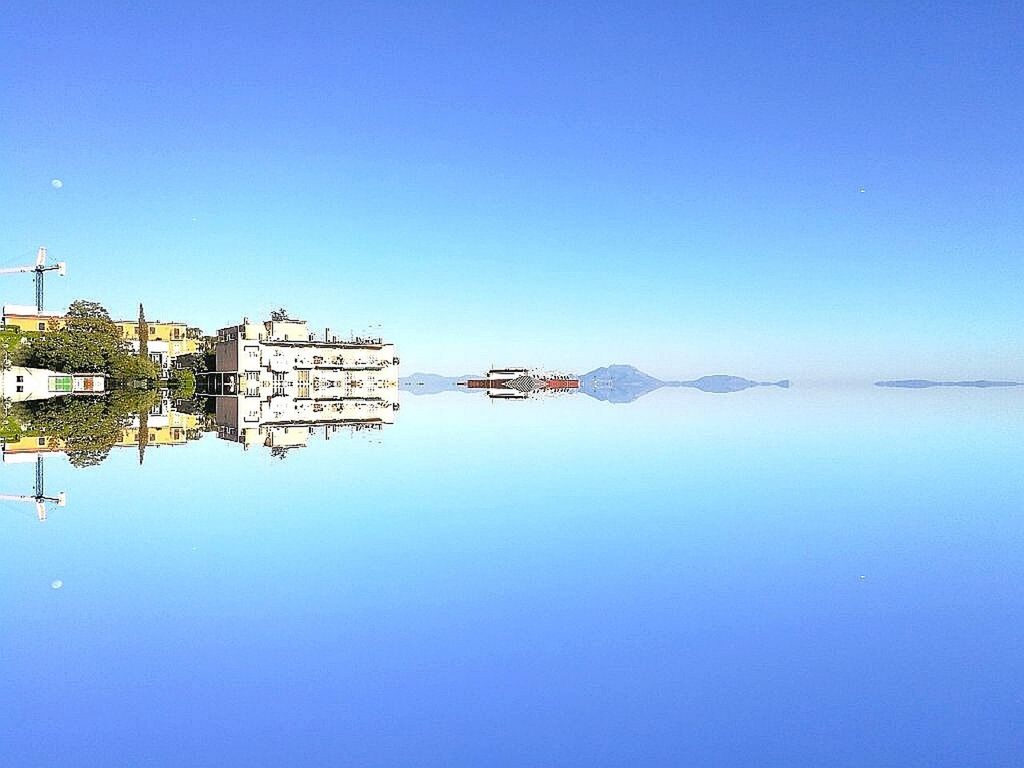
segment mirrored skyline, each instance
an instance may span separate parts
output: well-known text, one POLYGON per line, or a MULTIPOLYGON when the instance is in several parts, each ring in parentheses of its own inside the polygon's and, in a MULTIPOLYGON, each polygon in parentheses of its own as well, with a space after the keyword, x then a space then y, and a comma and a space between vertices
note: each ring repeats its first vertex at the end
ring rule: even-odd
POLYGON ((393 2, 135 3, 8 0, 0 19, 0 768, 405 768, 1007 768, 1023 762, 1024 407, 1024 4, 1018 2, 762 3, 732 0, 541 3, 393 2))

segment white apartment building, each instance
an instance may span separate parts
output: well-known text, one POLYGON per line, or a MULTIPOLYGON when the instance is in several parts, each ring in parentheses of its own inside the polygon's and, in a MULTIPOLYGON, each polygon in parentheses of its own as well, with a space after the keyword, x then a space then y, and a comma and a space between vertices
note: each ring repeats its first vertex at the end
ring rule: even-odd
POLYGON ((308 436, 322 429, 326 435, 339 428, 379 428, 394 421, 398 405, 398 359, 393 345, 380 339, 339 340, 325 332, 322 340, 311 334, 305 320, 284 319, 253 323, 245 319, 242 324, 218 330, 215 371, 210 375, 213 391, 219 395, 216 402, 219 437, 248 445, 261 444, 273 448, 287 448, 305 445, 308 436))
POLYGON ((399 360, 393 344, 377 339, 338 340, 334 338, 317 339, 311 334, 305 321, 290 319, 251 323, 246 319, 242 324, 218 330, 214 379, 215 391, 224 394, 238 394, 263 398, 282 397, 327 401, 351 398, 378 398, 396 402, 399 360))

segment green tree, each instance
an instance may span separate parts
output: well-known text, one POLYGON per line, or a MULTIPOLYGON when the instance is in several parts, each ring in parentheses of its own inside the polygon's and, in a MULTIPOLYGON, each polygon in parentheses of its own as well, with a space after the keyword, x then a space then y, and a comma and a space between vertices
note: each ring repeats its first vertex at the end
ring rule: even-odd
POLYGON ((51 328, 29 339, 29 343, 18 349, 18 363, 28 366, 75 373, 105 373, 115 380, 124 382, 133 381, 153 382, 158 379, 159 373, 147 353, 144 357, 134 353, 118 327, 112 322, 106 309, 96 302, 80 300, 71 303, 62 328, 51 328))
POLYGON ((159 377, 159 372, 155 363, 148 357, 132 354, 127 354, 114 359, 108 372, 115 381, 122 382, 155 382, 159 377))
POLYGON ((131 353, 118 328, 111 320, 105 308, 95 302, 78 300, 70 304, 63 328, 50 328, 29 339, 29 343, 19 349, 20 362, 28 366, 73 372, 109 372, 116 361, 131 353))
POLYGON ((104 320, 112 323, 111 317, 105 307, 97 302, 86 300, 76 300, 70 304, 65 318, 104 320))
POLYGON ((137 435, 138 455, 139 465, 143 466, 145 452, 148 442, 149 433, 148 422, 149 410, 139 412, 139 426, 137 435))
POLYGON ((144 356, 148 358, 148 345, 149 327, 145 318, 143 305, 140 301, 139 308, 138 324, 137 329, 139 340, 139 357, 144 356))
POLYGON ((175 390, 175 397, 181 399, 189 399, 194 396, 196 387, 196 376, 191 370, 185 369, 174 369, 170 375, 170 387, 175 390))

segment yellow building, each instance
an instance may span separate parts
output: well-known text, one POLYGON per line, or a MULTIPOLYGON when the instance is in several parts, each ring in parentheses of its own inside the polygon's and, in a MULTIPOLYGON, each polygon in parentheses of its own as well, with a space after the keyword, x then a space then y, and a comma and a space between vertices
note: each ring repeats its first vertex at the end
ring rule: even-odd
POLYGON ((45 311, 38 311, 34 306, 16 305, 4 305, 2 322, 3 326, 16 328, 23 332, 38 332, 61 329, 65 324, 65 319, 62 313, 45 311))
MULTIPOLYGON (((150 356, 163 368, 169 368, 172 360, 180 355, 198 352, 198 340, 187 337, 187 324, 176 322, 161 322, 155 321, 148 323, 148 340, 150 356)), ((16 327, 22 331, 37 332, 62 329, 66 324, 66 318, 62 313, 45 311, 41 312, 30 306, 4 305, 3 310, 2 325, 6 327, 16 327)), ((114 321, 123 338, 131 344, 136 352, 139 348, 138 322, 133 321, 114 321)))
MULTIPOLYGON (((148 417, 148 433, 146 442, 149 446, 182 445, 188 441, 189 432, 196 429, 199 423, 198 416, 169 409, 165 414, 155 414, 148 417)), ((3 461, 12 461, 11 457, 22 455, 35 456, 39 454, 63 452, 66 448, 66 441, 60 438, 33 434, 24 434, 15 439, 3 440, 2 445, 3 461)), ((139 442, 139 419, 135 418, 132 425, 123 430, 120 440, 116 443, 114 447, 137 447, 139 442)))
MULTIPOLYGON (((186 443, 188 439, 188 432, 198 427, 198 419, 196 415, 170 410, 166 416, 150 416, 149 420, 147 444, 156 446, 163 445, 180 445, 186 443)), ((116 444, 121 447, 138 446, 139 438, 139 422, 137 418, 131 427, 126 428, 123 432, 122 439, 116 444)))
MULTIPOLYGON (((167 376, 172 368, 173 360, 182 355, 198 352, 198 343, 196 339, 188 338, 186 323, 152 321, 148 323, 147 351, 149 356, 157 366, 163 376, 167 376)), ((114 321, 123 337, 135 352, 140 352, 140 345, 138 321, 114 321)))
POLYGON ((8 456, 27 454, 34 456, 41 453, 63 452, 66 443, 62 438, 24 434, 16 439, 3 441, 2 449, 5 462, 10 460, 8 456))
MULTIPOLYGON (((198 345, 196 340, 187 337, 187 324, 176 322, 167 322, 153 321, 148 323, 148 342, 151 346, 155 342, 162 346, 162 342, 167 344, 166 351, 171 359, 182 354, 195 353, 198 349, 198 345)), ((137 321, 115 321, 115 325, 120 329, 123 337, 137 348, 139 340, 139 329, 137 321)))

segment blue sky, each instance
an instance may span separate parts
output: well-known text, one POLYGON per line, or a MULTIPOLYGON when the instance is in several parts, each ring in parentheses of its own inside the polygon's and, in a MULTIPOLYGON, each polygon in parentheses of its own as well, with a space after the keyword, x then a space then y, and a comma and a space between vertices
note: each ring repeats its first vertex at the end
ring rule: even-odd
MULTIPOLYGON (((41 242, 70 267, 69 278, 47 282, 51 309, 79 296, 100 299, 116 314, 131 314, 140 298, 152 317, 185 320, 211 330, 283 305, 318 325, 359 332, 377 324, 399 344, 404 369, 462 373, 494 363, 540 364, 575 370, 629 361, 658 375, 685 377, 717 372, 772 378, 1024 377, 1022 286, 1024 71, 1021 4, 793 4, 769 10, 761 4, 558 4, 313 4, 258 10, 180 4, 158 7, 15 4, 0 22, 0 263, 25 262, 41 242)), ((4 276, 3 301, 30 303, 30 280, 4 276)))

